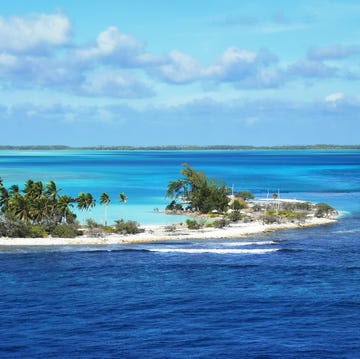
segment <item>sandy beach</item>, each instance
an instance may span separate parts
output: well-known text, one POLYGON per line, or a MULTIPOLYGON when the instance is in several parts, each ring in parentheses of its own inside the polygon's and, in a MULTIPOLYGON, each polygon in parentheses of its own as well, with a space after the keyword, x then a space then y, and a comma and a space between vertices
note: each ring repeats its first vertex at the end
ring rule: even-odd
POLYGON ((219 229, 215 228, 204 228, 197 230, 191 230, 183 226, 177 225, 175 231, 168 232, 168 226, 164 225, 153 225, 143 226, 146 232, 130 235, 111 234, 104 237, 91 237, 86 235, 73 238, 54 238, 50 237, 44 238, 14 238, 0 237, 0 246, 25 246, 80 245, 97 245, 120 244, 142 243, 172 240, 211 239, 220 239, 246 237, 256 234, 271 232, 286 229, 301 229, 307 227, 332 224, 337 221, 335 219, 323 218, 310 218, 304 223, 300 224, 296 223, 272 224, 262 224, 261 222, 241 223, 234 223, 227 227, 219 229))

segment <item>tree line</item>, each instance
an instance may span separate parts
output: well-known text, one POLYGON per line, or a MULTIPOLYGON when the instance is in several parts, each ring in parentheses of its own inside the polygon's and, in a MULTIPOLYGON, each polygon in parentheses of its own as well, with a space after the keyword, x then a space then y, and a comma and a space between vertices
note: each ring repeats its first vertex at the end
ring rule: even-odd
MULTIPOLYGON (((5 187, 2 179, 0 177, 0 218, 2 227, 6 228, 19 222, 26 225, 30 228, 51 234, 52 230, 60 225, 72 225, 76 224, 76 214, 71 210, 75 206, 81 211, 82 217, 82 224, 85 225, 85 213, 96 205, 96 200, 92 194, 83 192, 74 197, 64 194, 60 194, 61 189, 56 184, 53 180, 45 184, 41 181, 27 180, 21 189, 18 184, 14 184, 7 188, 5 187)), ((110 196, 104 192, 99 196, 99 204, 105 206, 105 227, 107 224, 107 210, 110 203, 110 196)), ((118 200, 122 203, 126 203, 128 197, 123 193, 119 193, 118 200)), ((4 229, 0 235, 7 235, 4 229)))

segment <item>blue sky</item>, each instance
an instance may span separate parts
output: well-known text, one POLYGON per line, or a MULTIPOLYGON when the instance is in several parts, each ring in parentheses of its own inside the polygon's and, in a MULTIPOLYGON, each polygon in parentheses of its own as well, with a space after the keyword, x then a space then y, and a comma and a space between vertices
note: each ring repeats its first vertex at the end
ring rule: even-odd
POLYGON ((332 144, 360 144, 360 2, 356 0, 327 1, 309 0, 296 1, 224 0, 191 1, 139 0, 126 1, 110 0, 97 1, 71 0, 55 1, 39 0, 33 2, 16 0, 0 5, 0 145, 60 144, 76 146, 93 145, 201 145, 222 144, 245 145, 332 144))

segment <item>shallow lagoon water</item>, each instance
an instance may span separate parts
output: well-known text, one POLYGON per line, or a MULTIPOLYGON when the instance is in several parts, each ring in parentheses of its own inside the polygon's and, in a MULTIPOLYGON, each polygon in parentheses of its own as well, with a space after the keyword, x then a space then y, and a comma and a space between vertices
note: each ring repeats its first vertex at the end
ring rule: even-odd
POLYGON ((354 358, 359 356, 358 324, 360 320, 360 192, 360 151, 302 151, 131 152, 67 152, 9 152, 0 154, 1 176, 9 183, 22 182, 28 178, 47 180, 55 179, 66 192, 77 193, 82 190, 98 193, 104 190, 115 196, 123 190, 130 198, 126 206, 114 205, 113 210, 133 214, 141 222, 142 210, 154 204, 161 206, 167 181, 177 176, 181 163, 186 162, 212 176, 223 178, 237 189, 249 189, 261 197, 279 188, 284 197, 328 202, 345 213, 337 224, 298 230, 287 230, 241 239, 105 246, 65 247, 38 247, 0 248, 0 354, 1 358, 70 357, 99 358, 123 357, 182 358, 186 357, 313 358, 354 358))

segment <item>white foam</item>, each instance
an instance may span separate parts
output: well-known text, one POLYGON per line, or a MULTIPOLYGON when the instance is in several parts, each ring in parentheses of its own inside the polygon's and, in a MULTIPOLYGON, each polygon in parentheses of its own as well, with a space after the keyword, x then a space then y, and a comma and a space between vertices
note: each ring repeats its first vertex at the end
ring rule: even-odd
POLYGON ((263 245, 276 244, 276 242, 272 241, 255 241, 251 242, 225 242, 220 244, 223 246, 241 246, 258 245, 263 245))
POLYGON ((176 253, 199 254, 206 253, 221 254, 263 254, 276 251, 279 249, 235 249, 203 248, 154 248, 148 250, 153 252, 168 253, 176 253))
POLYGON ((340 230, 333 232, 336 233, 344 234, 347 233, 356 233, 360 232, 360 229, 352 229, 350 230, 340 230))

